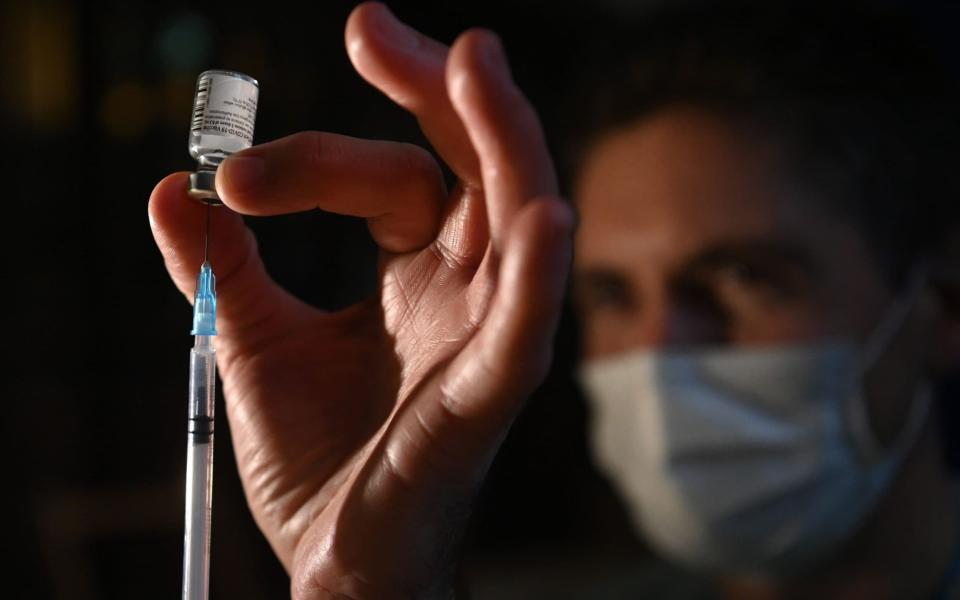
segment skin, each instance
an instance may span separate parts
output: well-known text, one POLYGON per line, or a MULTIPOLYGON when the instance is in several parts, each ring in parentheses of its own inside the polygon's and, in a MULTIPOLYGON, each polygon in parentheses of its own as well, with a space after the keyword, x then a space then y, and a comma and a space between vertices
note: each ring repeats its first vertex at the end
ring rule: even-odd
MULTIPOLYGON (((742 125, 695 107, 673 105, 603 137, 590 150, 577 181, 576 196, 581 215, 573 283, 588 360, 636 349, 712 345, 747 348, 842 336, 865 342, 896 296, 855 224, 827 210, 822 194, 787 176, 788 157, 779 144, 742 125)), ((730 573, 721 583, 722 591, 734 598, 922 598, 936 587, 953 551, 956 527, 956 489, 941 466, 938 425, 933 414, 889 492, 862 530, 833 558, 796 582, 749 581, 730 573)), ((956 347, 955 326, 929 289, 922 292, 899 333, 864 380, 870 422, 881 445, 896 439, 921 379, 957 360, 942 351, 956 347)))
MULTIPOLYGON (((557 195, 555 176, 535 114, 511 81, 499 43, 489 31, 467 31, 448 48, 398 23, 383 6, 367 2, 353 12, 345 30, 348 54, 361 76, 417 117, 426 135, 461 181, 448 193, 432 156, 415 146, 311 132, 298 134, 241 152, 221 165, 217 185, 224 203, 239 214, 268 215, 318 209, 364 217, 381 249, 379 294, 336 314, 317 311, 272 283, 257 253, 255 241, 236 213, 217 210, 212 217, 217 242, 211 251, 219 288, 218 360, 236 457, 253 516, 291 576, 291 594, 295 599, 450 597, 454 548, 476 490, 520 405, 546 371, 571 253, 572 213, 557 195)), ((576 290, 586 326, 587 356, 603 356, 636 347, 702 343, 741 345, 797 341, 837 334, 863 339, 893 297, 855 228, 802 202, 810 194, 778 177, 776 145, 745 137, 702 113, 681 110, 610 137, 595 150, 578 188, 584 210, 576 290)), ((820 597, 903 597, 932 588, 946 561, 955 528, 955 495, 937 465, 938 441, 932 421, 883 505, 836 564, 828 565, 792 593, 820 597)), ((925 296, 867 384, 872 422, 882 442, 895 437, 913 385, 931 361, 951 362, 926 349, 930 330, 947 331, 933 301, 925 296)), ((185 196, 186 173, 161 180, 149 201, 150 224, 175 285, 191 300, 200 256, 196 241, 207 211, 185 196)), ((768 583, 729 579, 724 585, 733 596, 774 598, 792 595, 768 583)), ((939 348, 957 348, 955 340, 940 340, 939 348)))
MULTIPOLYGON (((218 279, 218 362, 236 457, 248 502, 257 523, 290 575, 294 599, 452 597, 453 553, 476 490, 518 409, 546 372, 572 254, 573 211, 558 196, 554 171, 535 112, 513 83, 498 39, 486 30, 468 30, 448 48, 400 23, 380 4, 366 2, 352 11, 344 37, 350 59, 362 77, 416 116, 438 154, 459 177, 459 184, 447 192, 436 159, 419 147, 392 142, 363 140, 319 132, 302 133, 251 148, 226 160, 218 170, 217 189, 229 210, 213 210, 211 261, 218 279), (294 298, 270 279, 240 215, 272 215, 317 209, 365 218, 380 249, 378 295, 340 312, 323 312, 294 298)), ((186 196, 186 173, 176 173, 159 182, 148 203, 152 229, 174 284, 191 300, 200 261, 197 237, 203 230, 206 208, 186 196)))

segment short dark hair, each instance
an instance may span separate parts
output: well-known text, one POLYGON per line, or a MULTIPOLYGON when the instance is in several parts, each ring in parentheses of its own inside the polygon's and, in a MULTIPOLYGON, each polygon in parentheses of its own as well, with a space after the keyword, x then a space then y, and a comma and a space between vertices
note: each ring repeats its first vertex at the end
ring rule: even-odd
POLYGON ((839 1, 827 3, 807 2, 800 4, 778 2, 748 3, 713 2, 660 12, 634 22, 622 23, 600 43, 601 49, 590 62, 590 73, 576 89, 587 91, 575 101, 589 110, 568 144, 568 172, 574 172, 596 139, 670 105, 694 105, 759 126, 790 150, 791 163, 837 212, 858 225, 888 273, 898 280, 908 266, 923 255, 932 254, 956 224, 958 199, 953 173, 957 166, 959 102, 955 78, 907 15, 892 10, 839 1))

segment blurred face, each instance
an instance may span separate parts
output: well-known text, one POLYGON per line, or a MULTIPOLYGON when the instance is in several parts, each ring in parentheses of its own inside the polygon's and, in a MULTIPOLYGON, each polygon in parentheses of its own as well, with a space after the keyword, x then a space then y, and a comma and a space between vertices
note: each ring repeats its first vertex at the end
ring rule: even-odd
MULTIPOLYGON (((824 200, 786 175, 784 153, 774 142, 752 135, 721 118, 690 108, 667 109, 607 136, 596 145, 582 168, 575 192, 581 216, 576 249, 574 286, 587 360, 637 349, 710 345, 747 346, 787 344, 839 336, 863 341, 874 329, 894 297, 857 227, 826 210, 824 200)), ((868 385, 875 428, 881 440, 893 437, 919 375, 923 334, 906 327, 889 359, 894 366, 868 385)))
POLYGON ((825 211, 814 195, 788 179, 781 168, 782 154, 774 143, 753 137, 719 118, 691 109, 670 109, 605 137, 594 149, 582 170, 576 192, 582 220, 578 233, 575 282, 576 299, 583 325, 588 359, 644 347, 716 344, 755 345, 816 339, 831 335, 866 336, 890 298, 880 271, 855 228, 825 211))

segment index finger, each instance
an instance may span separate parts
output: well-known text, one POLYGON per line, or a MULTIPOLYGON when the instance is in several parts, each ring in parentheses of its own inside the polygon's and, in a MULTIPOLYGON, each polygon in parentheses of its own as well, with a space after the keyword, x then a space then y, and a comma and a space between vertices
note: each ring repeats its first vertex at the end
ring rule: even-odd
POLYGON ((388 251, 401 252, 423 247, 435 238, 446 193, 440 167, 427 151, 412 144, 362 139, 322 132, 303 132, 248 148, 227 158, 218 168, 216 183, 218 192, 226 205, 242 214, 263 216, 300 212, 317 208, 330 212, 366 218, 372 235, 379 245, 388 251))

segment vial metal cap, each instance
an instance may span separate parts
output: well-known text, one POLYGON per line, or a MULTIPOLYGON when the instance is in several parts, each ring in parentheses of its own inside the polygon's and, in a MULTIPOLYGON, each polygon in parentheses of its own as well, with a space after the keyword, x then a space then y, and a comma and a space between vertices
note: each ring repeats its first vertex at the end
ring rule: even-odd
POLYGON ((216 171, 201 170, 189 174, 188 194, 193 198, 208 204, 218 206, 223 204, 217 193, 215 186, 216 171))

